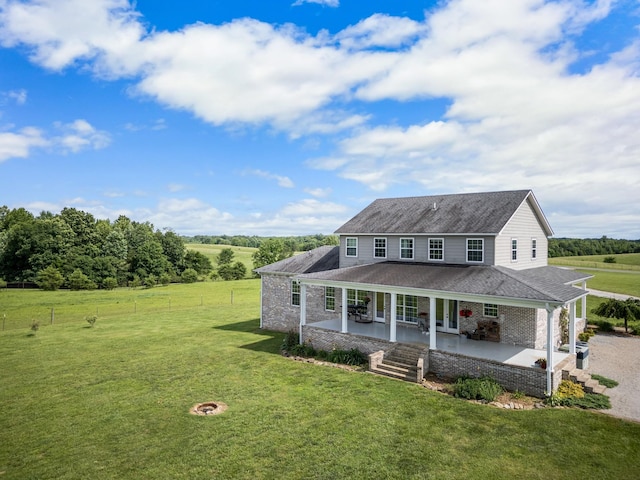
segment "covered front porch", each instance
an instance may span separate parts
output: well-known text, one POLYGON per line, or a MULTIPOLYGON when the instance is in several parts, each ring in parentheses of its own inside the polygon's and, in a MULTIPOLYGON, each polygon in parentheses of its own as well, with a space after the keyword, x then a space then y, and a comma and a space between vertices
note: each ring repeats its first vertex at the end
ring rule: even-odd
MULTIPOLYGON (((422 331, 413 325, 398 324, 396 331, 396 343, 422 344, 432 349, 481 359, 490 360, 510 365, 525 367, 535 367, 535 362, 540 358, 547 358, 547 351, 501 343, 479 340, 471 340, 464 335, 460 335, 437 332, 435 336, 435 348, 430 347, 431 339, 431 333, 422 331)), ((354 320, 348 320, 348 332, 352 335, 387 341, 390 337, 390 325, 378 322, 366 323, 361 323, 354 320)), ((337 318, 308 324, 308 326, 337 332, 341 332, 343 325, 341 319, 337 318)), ((554 367, 564 362, 570 355, 566 353, 555 351, 553 357, 554 367)))

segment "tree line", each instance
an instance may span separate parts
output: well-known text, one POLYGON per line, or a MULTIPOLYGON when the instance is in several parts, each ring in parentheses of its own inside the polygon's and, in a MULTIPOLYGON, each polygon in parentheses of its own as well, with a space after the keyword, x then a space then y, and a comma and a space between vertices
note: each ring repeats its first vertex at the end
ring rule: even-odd
POLYGON ((339 245, 339 240, 336 235, 332 235, 314 234, 316 235, 296 236, 274 237, 244 236, 240 235, 231 236, 225 235, 212 236, 206 235, 199 235, 188 237, 183 237, 186 243, 225 245, 245 247, 260 248, 266 242, 277 240, 283 243, 285 249, 294 252, 299 252, 311 250, 324 245, 339 245))
POLYGON ((640 240, 634 240, 614 239, 605 236, 595 239, 550 238, 549 242, 549 257, 578 256, 635 253, 640 253, 640 240))
POLYGON ((23 208, 11 209, 3 205, 0 209, 0 278, 7 282, 24 282, 33 283, 50 290, 65 286, 73 289, 114 288, 118 286, 131 286, 165 284, 177 281, 190 282, 213 271, 210 260, 201 253, 186 249, 183 239, 171 230, 159 231, 149 222, 135 222, 123 215, 113 222, 109 220, 97 220, 90 214, 74 208, 65 208, 58 214, 43 212, 37 217, 23 208))

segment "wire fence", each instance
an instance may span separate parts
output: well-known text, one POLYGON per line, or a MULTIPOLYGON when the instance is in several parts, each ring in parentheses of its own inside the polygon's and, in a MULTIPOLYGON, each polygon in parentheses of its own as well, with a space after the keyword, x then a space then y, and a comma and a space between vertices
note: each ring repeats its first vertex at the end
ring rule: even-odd
POLYGON ((116 301, 106 298, 78 296, 71 300, 67 297, 41 302, 32 305, 4 304, 0 295, 0 325, 1 331, 30 328, 35 323, 41 326, 81 322, 87 322, 88 318, 96 316, 100 319, 112 317, 134 317, 173 311, 181 311, 195 309, 205 309, 232 305, 255 300, 247 297, 247 292, 241 291, 237 292, 233 290, 218 292, 214 295, 175 295, 141 294, 134 298, 123 298, 116 301))

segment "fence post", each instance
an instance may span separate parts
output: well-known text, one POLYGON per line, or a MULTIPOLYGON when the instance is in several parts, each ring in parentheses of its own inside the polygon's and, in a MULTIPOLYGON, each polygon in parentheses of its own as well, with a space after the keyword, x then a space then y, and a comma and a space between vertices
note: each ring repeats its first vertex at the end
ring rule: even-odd
POLYGON ((5 330, 6 314, 5 312, 3 315, 3 325, 2 329, 3 331, 5 330))
POLYGON ((54 323, 54 319, 55 315, 54 313, 54 309, 52 306, 51 311, 51 325, 55 324, 54 323))
POLYGON ((203 306, 203 297, 201 294, 201 301, 200 306, 203 306))
POLYGON ((171 297, 169 297, 169 310, 171 310, 171 297))
POLYGON ((234 292, 235 291, 231 290, 231 302, 232 306, 234 302, 234 292))
POLYGON ((137 301, 134 301, 134 313, 137 313, 137 301))

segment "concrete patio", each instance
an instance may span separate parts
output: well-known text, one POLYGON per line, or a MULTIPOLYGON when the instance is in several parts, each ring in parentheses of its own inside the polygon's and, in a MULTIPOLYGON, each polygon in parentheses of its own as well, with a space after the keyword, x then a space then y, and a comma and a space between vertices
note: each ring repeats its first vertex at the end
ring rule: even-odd
MULTIPOLYGON (((466 336, 437 332, 436 337, 437 350, 482 359, 492 360, 510 365, 529 367, 534 367, 537 359, 546 357, 546 350, 539 350, 501 343, 467 339, 466 336)), ((348 334, 384 340, 389 340, 390 328, 388 324, 375 322, 367 323, 361 323, 349 319, 347 326, 348 334)), ((428 348, 431 333, 422 333, 416 326, 398 323, 396 333, 397 343, 423 344, 428 348)), ((307 324, 312 327, 340 332, 342 324, 340 318, 307 324)), ((570 355, 562 352, 554 351, 554 365, 558 365, 570 355)))

